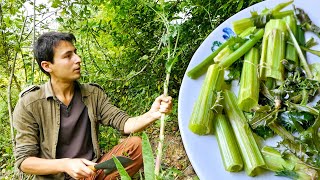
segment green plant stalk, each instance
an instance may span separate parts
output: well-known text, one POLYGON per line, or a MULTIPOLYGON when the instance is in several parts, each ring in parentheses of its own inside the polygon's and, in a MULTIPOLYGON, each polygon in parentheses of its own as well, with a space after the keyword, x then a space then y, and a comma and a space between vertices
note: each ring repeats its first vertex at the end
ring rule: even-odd
POLYGON ((290 133, 282 126, 276 122, 276 119, 272 120, 272 121, 268 123, 268 126, 277 134, 284 139, 287 139, 291 141, 292 142, 294 142, 294 136, 290 133))
MULTIPOLYGON (((164 140, 164 134, 165 124, 166 114, 162 113, 161 115, 160 122, 160 128, 159 141, 157 151, 156 161, 155 166, 155 174, 157 178, 159 176, 161 164, 162 152, 164 140)), ((167 72, 166 77, 166 79, 164 85, 164 96, 168 96, 168 87, 170 76, 170 72, 167 72)))
POLYGON ((305 34, 305 32, 300 25, 297 25, 297 37, 296 39, 299 45, 304 46, 306 45, 305 34))
POLYGON ((246 173, 250 176, 255 176, 260 172, 260 168, 264 166, 265 164, 264 160, 261 153, 255 140, 252 132, 242 111, 238 106, 236 97, 232 91, 228 90, 224 90, 224 108, 232 127, 236 137, 239 147, 244 163, 246 173))
POLYGON ((189 71, 187 72, 187 76, 191 78, 192 79, 196 79, 205 73, 210 65, 214 63, 214 59, 223 49, 229 45, 233 44, 234 43, 232 39, 232 37, 225 42, 216 50, 199 64, 193 68, 189 71))
MULTIPOLYGON (((230 47, 235 45, 236 44, 242 45, 241 43, 237 42, 235 37, 231 37, 225 42, 216 50, 199 64, 187 72, 187 76, 191 78, 192 79, 196 79, 205 73, 210 65, 215 63, 219 63, 222 59, 224 59, 234 52, 230 47)), ((238 36, 241 38, 245 38, 245 37, 250 35, 253 34, 256 29, 256 27, 251 27, 246 29, 238 36)))
POLYGON ((245 18, 232 22, 233 28, 235 33, 238 34, 239 34, 247 28, 255 26, 259 28, 263 28, 268 21, 273 18, 281 18, 295 13, 291 10, 289 10, 281 12, 279 11, 291 4, 293 2, 292 0, 287 2, 278 4, 278 5, 273 8, 266 11, 260 14, 255 15, 250 18, 245 18))
POLYGON ((238 103, 239 108, 245 111, 251 111, 251 109, 258 105, 259 91, 258 67, 258 63, 260 55, 259 56, 259 51, 257 48, 253 47, 245 56, 244 58, 244 62, 242 71, 241 75, 238 103))
POLYGON ((273 18, 277 19, 281 19, 287 16, 294 16, 294 11, 292 10, 285 10, 287 11, 276 12, 272 14, 273 18))
POLYGON ((284 8, 293 3, 293 0, 290 0, 290 1, 283 3, 281 3, 276 6, 272 9, 270 10, 271 14, 278 13, 279 12, 284 8))
MULTIPOLYGON (((227 46, 219 52, 215 58, 214 59, 214 63, 220 63, 220 61, 224 59, 234 52, 235 51, 231 48, 229 47, 232 45, 236 45, 240 46, 243 44, 239 43, 235 43, 237 44, 231 44, 227 46)), ((242 32, 239 36, 240 38, 244 39, 248 36, 253 34, 255 32, 256 28, 257 27, 250 27, 248 28, 242 32)))
POLYGON ((305 51, 309 52, 320 57, 320 51, 310 49, 303 46, 300 46, 301 49, 305 51))
POLYGON ((268 40, 269 36, 266 35, 266 32, 265 32, 262 42, 261 55, 260 60, 260 64, 259 77, 261 80, 265 80, 267 79, 266 75, 267 67, 267 61, 266 63, 267 56, 267 52, 268 40))
POLYGON ((231 50, 229 46, 226 46, 225 48, 220 51, 214 59, 214 63, 218 64, 220 61, 228 56, 233 52, 235 51, 231 50))
POLYGON ((222 67, 227 68, 231 65, 237 60, 251 49, 259 40, 263 37, 264 31, 263 29, 259 29, 253 36, 252 38, 247 41, 234 52, 224 59, 219 63, 222 67))
POLYGON ((254 21, 252 18, 246 18, 238 20, 237 20, 233 22, 232 23, 233 29, 234 31, 237 35, 242 33, 245 29, 252 27, 254 27, 255 26, 254 21))
POLYGON ((288 24, 286 24, 287 28, 288 31, 291 39, 298 53, 300 59, 300 63, 304 69, 306 73, 307 77, 307 78, 312 79, 313 79, 313 76, 308 64, 307 60, 306 60, 302 51, 294 35, 291 30, 291 29, 288 24))
POLYGON ((285 53, 285 34, 284 34, 286 30, 285 22, 283 20, 279 19, 272 19, 266 24, 265 28, 265 32, 262 43, 262 48, 260 62, 260 79, 263 80, 267 80, 268 77, 271 77, 275 79, 282 80, 283 78, 283 73, 284 69, 281 61, 283 60, 285 53))
POLYGON ((287 154, 284 156, 279 152, 273 148, 269 146, 264 146, 261 151, 263 155, 264 159, 266 163, 266 169, 271 170, 269 171, 280 172, 286 170, 290 170, 294 172, 298 177, 297 179, 306 180, 311 180, 316 179, 318 178, 318 174, 316 170, 309 167, 304 164, 298 158, 291 154, 287 154))
MULTIPOLYGON (((293 61, 296 64, 298 64, 298 54, 295 48, 292 44, 288 43, 287 42, 286 53, 286 59, 289 60, 293 61)), ((292 14, 291 16, 287 16, 283 18, 286 23, 288 24, 292 31, 295 37, 297 37, 297 24, 296 20, 292 14)))
POLYGON ((272 78, 281 81, 285 80, 284 79, 284 67, 282 63, 283 58, 284 60, 285 54, 285 44, 286 44, 284 35, 280 30, 276 29, 273 29, 269 35, 268 42, 267 59, 266 64, 267 62, 266 73, 266 77, 268 78, 272 78))
MULTIPOLYGON (((164 84, 164 91, 163 95, 168 97, 168 89, 170 80, 170 76, 171 70, 174 64, 177 60, 176 53, 179 37, 179 31, 176 38, 174 48, 172 53, 171 50, 171 43, 169 39, 166 43, 164 43, 167 47, 167 53, 166 72, 166 78, 164 84)), ((158 146, 154 172, 156 177, 160 177, 159 176, 161 165, 162 153, 164 140, 164 136, 165 124, 166 114, 162 113, 161 115, 160 122, 160 130, 158 146)), ((172 36, 171 27, 170 29, 170 24, 164 15, 165 14, 159 14, 159 15, 163 21, 166 27, 166 34, 172 36)), ((158 12, 154 10, 156 13, 158 12)))
POLYGON ((213 120, 215 113, 215 112, 210 109, 213 105, 216 100, 217 96, 217 92, 221 90, 221 87, 224 80, 224 71, 218 64, 214 64, 209 67, 209 68, 207 73, 200 91, 200 93, 197 100, 194 105, 192 113, 190 118, 189 125, 189 129, 194 133, 200 135, 208 134, 212 134, 213 132, 213 120))
POLYGON ((239 155, 239 150, 236 139, 235 138, 234 133, 230 124, 230 123, 223 114, 218 114, 216 119, 214 122, 214 131, 219 147, 225 170, 231 172, 237 172, 242 170, 243 166, 243 162, 240 153, 239 155))

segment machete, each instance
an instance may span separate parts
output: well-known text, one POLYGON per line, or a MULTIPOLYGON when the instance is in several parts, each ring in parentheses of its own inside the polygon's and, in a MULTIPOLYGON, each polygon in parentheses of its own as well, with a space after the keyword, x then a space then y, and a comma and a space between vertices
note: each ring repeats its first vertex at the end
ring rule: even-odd
MULTIPOLYGON (((100 169, 103 169, 105 174, 108 174, 116 170, 117 168, 115 163, 113 159, 112 158, 97 164, 93 166, 94 165, 88 166, 88 167, 94 171, 96 171, 100 169)), ((116 156, 117 159, 121 162, 122 166, 126 167, 132 163, 133 163, 133 160, 127 157, 123 156, 116 156)))

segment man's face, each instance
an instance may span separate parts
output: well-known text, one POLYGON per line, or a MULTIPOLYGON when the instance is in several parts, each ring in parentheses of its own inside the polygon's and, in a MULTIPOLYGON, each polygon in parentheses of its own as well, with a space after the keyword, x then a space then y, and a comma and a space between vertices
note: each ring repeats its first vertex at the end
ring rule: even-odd
POLYGON ((52 79, 63 81, 73 81, 79 79, 81 74, 80 73, 80 67, 81 59, 76 53, 76 49, 73 44, 67 41, 60 41, 56 47, 54 49, 54 53, 53 62, 50 66, 51 70, 50 75, 52 79))

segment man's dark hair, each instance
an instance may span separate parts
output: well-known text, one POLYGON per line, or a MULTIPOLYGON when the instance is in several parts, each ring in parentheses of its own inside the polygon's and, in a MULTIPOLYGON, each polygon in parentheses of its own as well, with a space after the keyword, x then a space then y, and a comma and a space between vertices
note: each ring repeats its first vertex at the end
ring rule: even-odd
POLYGON ((74 35, 70 33, 52 32, 48 32, 43 34, 39 37, 34 45, 34 55, 37 62, 42 72, 43 71, 46 75, 50 76, 49 73, 44 70, 41 66, 41 62, 43 61, 47 61, 53 63, 54 52, 54 48, 57 46, 60 41, 67 41, 73 44, 76 40, 75 36, 74 35))

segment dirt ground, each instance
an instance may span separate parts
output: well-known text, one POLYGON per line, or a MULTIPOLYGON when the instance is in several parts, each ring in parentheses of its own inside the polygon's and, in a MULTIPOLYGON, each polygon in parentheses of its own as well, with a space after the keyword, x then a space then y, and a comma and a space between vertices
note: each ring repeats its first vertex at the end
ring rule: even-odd
MULTIPOLYGON (((197 176, 193 169, 193 168, 189 160, 185 151, 179 129, 178 122, 168 122, 166 123, 165 134, 165 141, 164 145, 162 163, 162 167, 163 169, 170 168, 175 168, 179 170, 182 174, 183 175, 179 175, 176 179, 181 180, 190 180, 197 179, 197 176)), ((153 125, 146 129, 146 134, 147 132, 152 147, 154 152, 156 152, 158 144, 159 136, 159 128, 153 125)))

